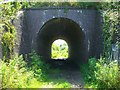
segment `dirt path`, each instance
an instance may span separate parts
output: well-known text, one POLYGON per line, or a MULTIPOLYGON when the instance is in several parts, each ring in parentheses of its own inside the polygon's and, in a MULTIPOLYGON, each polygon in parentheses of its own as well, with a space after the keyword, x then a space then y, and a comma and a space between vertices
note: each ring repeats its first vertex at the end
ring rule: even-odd
POLYGON ((72 88, 83 88, 84 85, 81 73, 80 74, 80 70, 72 69, 68 68, 70 69, 63 69, 58 72, 53 72, 49 75, 53 78, 56 79, 63 79, 69 82, 72 86, 72 88))

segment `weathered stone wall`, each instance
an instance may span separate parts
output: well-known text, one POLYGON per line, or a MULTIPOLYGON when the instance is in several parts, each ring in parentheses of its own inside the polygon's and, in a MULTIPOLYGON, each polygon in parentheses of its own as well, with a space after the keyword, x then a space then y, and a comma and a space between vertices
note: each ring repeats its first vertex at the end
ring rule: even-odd
POLYGON ((85 36, 84 41, 84 50, 83 50, 85 53, 83 57, 86 57, 86 59, 91 56, 99 58, 99 57, 102 52, 102 32, 101 26, 102 26, 101 22, 102 19, 99 12, 96 10, 92 9, 88 9, 72 8, 68 8, 68 10, 66 11, 62 8, 44 8, 40 9, 30 9, 24 10, 24 13, 19 16, 17 20, 16 19, 14 23, 15 25, 17 30, 17 34, 16 47, 15 51, 21 54, 26 54, 30 53, 32 49, 38 50, 37 41, 38 43, 37 39, 39 35, 38 35, 41 31, 41 29, 46 23, 55 18, 66 18, 71 20, 77 23, 80 27, 85 36))

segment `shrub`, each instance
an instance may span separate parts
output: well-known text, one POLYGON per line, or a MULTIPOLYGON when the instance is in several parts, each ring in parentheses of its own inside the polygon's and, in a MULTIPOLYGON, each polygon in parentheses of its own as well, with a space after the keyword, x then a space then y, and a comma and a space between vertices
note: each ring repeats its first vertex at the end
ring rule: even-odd
POLYGON ((34 76, 40 80, 45 80, 48 76, 47 75, 47 71, 49 71, 49 67, 51 67, 47 64, 46 64, 44 60, 41 56, 37 55, 38 54, 33 51, 30 55, 31 55, 30 58, 31 56, 31 61, 29 66, 30 70, 32 70, 34 72, 34 76))
POLYGON ((96 71, 96 66, 95 68, 96 63, 96 59, 94 58, 90 58, 92 59, 89 59, 88 63, 81 66, 81 71, 84 73, 82 73, 84 77, 85 81, 86 82, 90 82, 90 83, 95 81, 96 78, 95 77, 94 71, 96 71))
POLYGON ((107 61, 103 58, 102 57, 99 61, 99 62, 96 63, 96 71, 94 71, 95 73, 95 75, 98 85, 99 88, 103 87, 104 88, 120 88, 120 77, 119 74, 120 76, 119 72, 120 73, 118 65, 118 63, 114 61, 111 61, 107 63, 104 62, 107 61))
POLYGON ((56 87, 63 88, 70 87, 70 84, 64 81, 62 81, 60 82, 57 78, 57 81, 56 81, 52 79, 51 80, 51 81, 46 81, 46 82, 42 80, 47 80, 49 79, 47 73, 48 70, 49 72, 49 65, 44 63, 43 59, 34 52, 31 54, 31 58, 32 60, 29 66, 28 65, 28 64, 24 61, 22 56, 15 55, 15 56, 8 60, 0 60, 0 89, 7 88, 39 88, 47 86, 47 84, 50 84, 52 82, 51 87, 56 87))
POLYGON ((14 58, 10 59, 9 62, 10 63, 3 61, 5 60, 0 60, 0 71, 1 81, 2 79, 1 83, 1 87, 0 88, 25 88, 29 87, 29 86, 31 82, 31 81, 35 81, 35 79, 33 75, 33 72, 32 71, 28 71, 25 65, 27 64, 23 61, 23 60, 22 56, 15 55, 14 58))
POLYGON ((120 88, 120 73, 118 63, 114 61, 109 61, 103 58, 101 58, 97 61, 95 58, 91 58, 90 60, 89 58, 89 61, 87 65, 83 65, 82 68, 83 76, 85 77, 84 79, 86 82, 86 87, 95 88, 117 88, 115 89, 120 88))
POLYGON ((14 41, 15 37, 12 33, 8 32, 4 33, 3 33, 2 37, 0 38, 2 38, 2 42, 3 54, 6 59, 9 55, 9 58, 11 56, 10 53, 11 55, 13 51, 14 41))

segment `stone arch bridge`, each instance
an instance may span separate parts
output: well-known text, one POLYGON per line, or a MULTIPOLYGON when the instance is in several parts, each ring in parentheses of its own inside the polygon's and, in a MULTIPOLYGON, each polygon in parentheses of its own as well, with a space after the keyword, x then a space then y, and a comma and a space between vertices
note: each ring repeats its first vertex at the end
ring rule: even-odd
POLYGON ((93 9, 89 9, 73 8, 71 7, 66 10, 63 8, 51 8, 31 9, 27 9, 23 11, 25 12, 19 12, 19 13, 16 20, 14 20, 14 24, 17 30, 17 33, 16 38, 17 36, 15 51, 21 54, 26 54, 30 53, 32 49, 35 49, 38 54, 45 58, 46 62, 51 62, 51 46, 53 41, 57 39, 61 39, 65 40, 68 44, 69 48, 69 57, 67 61, 63 61, 66 62, 68 62, 68 64, 73 64, 77 65, 81 63, 87 62, 88 58, 90 57, 94 57, 99 58, 99 57, 102 52, 102 27, 102 23, 101 25, 102 19, 100 14, 97 10, 93 9))

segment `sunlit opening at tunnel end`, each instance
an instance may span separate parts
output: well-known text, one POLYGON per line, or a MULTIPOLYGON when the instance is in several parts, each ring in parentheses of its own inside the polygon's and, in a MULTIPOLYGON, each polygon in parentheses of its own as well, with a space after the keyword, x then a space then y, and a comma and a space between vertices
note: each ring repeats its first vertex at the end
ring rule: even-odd
POLYGON ((51 49, 51 58, 54 59, 64 59, 64 60, 68 58, 69 54, 68 56, 68 45, 66 41, 61 39, 59 39, 55 40, 52 44, 51 49))

